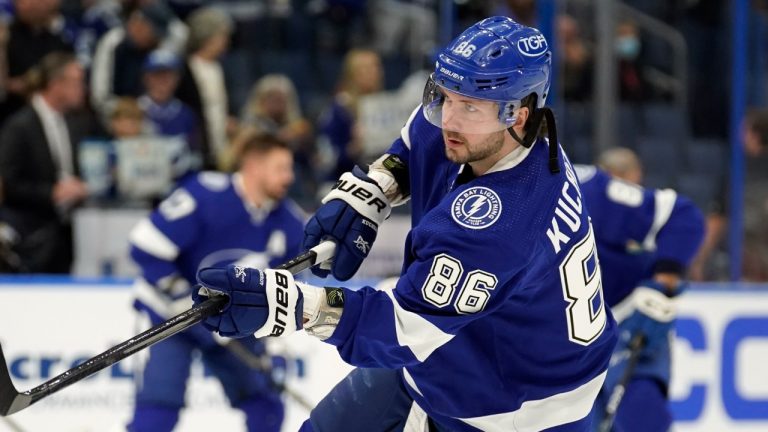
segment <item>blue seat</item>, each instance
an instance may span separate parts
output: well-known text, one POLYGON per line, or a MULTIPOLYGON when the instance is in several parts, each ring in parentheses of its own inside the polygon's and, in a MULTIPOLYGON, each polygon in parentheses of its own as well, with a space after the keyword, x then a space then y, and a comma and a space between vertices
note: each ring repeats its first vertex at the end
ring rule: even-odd
POLYGON ((625 147, 636 151, 638 135, 640 134, 643 123, 643 111, 639 106, 632 104, 620 104, 617 111, 615 120, 617 125, 616 132, 617 141, 616 146, 625 147))
POLYGON ((691 135, 690 130, 690 126, 688 117, 682 108, 671 104, 646 104, 643 110, 643 124, 642 133, 647 136, 672 139, 684 142, 691 135))
POLYGON ((721 177, 726 172, 729 161, 729 149, 726 142, 718 139, 703 139, 699 138, 691 141, 687 147, 687 155, 688 167, 691 172, 707 174, 711 176, 721 177))
POLYGON ((686 196, 692 200, 700 209, 705 210, 710 207, 710 205, 715 198, 718 191, 718 182, 716 178, 702 173, 686 173, 679 176, 677 189, 679 193, 686 196))
POLYGON ((312 88, 313 82, 313 69, 309 57, 301 52, 279 51, 270 51, 259 53, 259 69, 262 74, 278 73, 283 74, 289 77, 300 94, 304 91, 312 88))
POLYGON ((593 140, 588 136, 581 135, 568 139, 567 141, 559 138, 562 144, 562 146, 572 163, 577 164, 593 164, 594 160, 593 149, 593 140))
POLYGON ((555 112, 559 137, 562 142, 569 142, 577 137, 588 136, 592 134, 592 123, 593 119, 592 112, 592 105, 588 103, 572 102, 562 104, 561 112, 555 112))
POLYGON ((341 77, 342 66, 343 60, 342 56, 337 55, 330 53, 323 53, 315 57, 315 81, 317 90, 326 92, 332 94, 335 92, 338 82, 341 77))
POLYGON ((682 161, 682 145, 677 141, 672 139, 644 136, 640 136, 637 141, 638 145, 637 152, 642 162, 646 178, 650 179, 655 178, 664 184, 647 185, 655 187, 674 187, 677 178, 684 168, 682 161))
POLYGON ((227 85, 229 103, 231 107, 242 107, 246 102, 252 85, 259 75, 253 58, 250 52, 243 50, 233 50, 226 54, 222 59, 222 68, 224 72, 227 85))

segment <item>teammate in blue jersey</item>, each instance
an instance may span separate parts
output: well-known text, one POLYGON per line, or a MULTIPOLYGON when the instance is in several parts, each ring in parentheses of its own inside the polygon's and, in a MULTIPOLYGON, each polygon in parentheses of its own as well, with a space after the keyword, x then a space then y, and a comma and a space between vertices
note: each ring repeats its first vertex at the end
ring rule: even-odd
MULTIPOLYGON (((305 218, 302 211, 291 200, 283 198, 293 180, 292 154, 284 143, 272 137, 249 134, 239 139, 239 170, 233 174, 203 172, 188 180, 134 228, 131 234, 131 255, 142 271, 136 283, 136 308, 146 313, 154 325, 191 307, 190 290, 195 283, 195 275, 200 268, 234 263, 259 267, 275 266, 297 254, 301 246, 305 218)), ((184 397, 193 351, 200 351, 204 362, 220 381, 232 406, 245 411, 248 431, 279 431, 283 418, 283 406, 278 392, 267 373, 251 370, 201 326, 197 326, 150 348, 148 361, 139 372, 134 416, 127 430, 134 432, 150 432, 171 431, 178 420, 179 411, 184 405, 184 397)), ((258 356, 265 356, 265 344, 252 337, 240 342, 258 356)))
POLYGON ((472 26, 442 50, 425 88, 422 105, 415 110, 388 152, 372 164, 367 175, 359 169, 343 174, 305 229, 305 248, 331 237, 338 243, 330 272, 339 280, 351 278, 369 252, 378 228, 390 213, 390 206, 412 200, 412 228, 407 237, 402 272, 393 288, 319 288, 295 281, 289 272, 228 267, 204 269, 197 274, 202 287, 195 296, 197 303, 212 295, 228 295, 231 301, 222 314, 207 319, 204 325, 226 336, 285 336, 301 328, 337 348, 343 360, 358 367, 313 410, 302 431, 478 431, 587 431, 590 410, 603 382, 616 339, 614 320, 603 303, 599 263, 592 229, 575 174, 557 141, 553 113, 544 106, 550 83, 551 54, 542 33, 505 17, 491 17, 472 26), (545 122, 549 140, 541 128, 545 122))
POLYGON ((685 271, 703 239, 704 233, 703 215, 691 201, 669 189, 661 190, 645 189, 628 180, 639 182, 641 178, 641 166, 632 152, 626 149, 612 149, 601 155, 599 166, 607 171, 590 166, 577 166, 576 171, 581 182, 583 197, 589 207, 601 263, 605 298, 619 323, 619 340, 604 387, 595 406, 593 423, 597 431, 606 416, 606 408, 615 387, 623 376, 628 365, 629 346, 633 338, 642 333, 645 340, 613 420, 613 432, 661 432, 669 429, 673 420, 666 400, 670 375, 670 331, 674 323, 676 297, 682 291, 685 271))

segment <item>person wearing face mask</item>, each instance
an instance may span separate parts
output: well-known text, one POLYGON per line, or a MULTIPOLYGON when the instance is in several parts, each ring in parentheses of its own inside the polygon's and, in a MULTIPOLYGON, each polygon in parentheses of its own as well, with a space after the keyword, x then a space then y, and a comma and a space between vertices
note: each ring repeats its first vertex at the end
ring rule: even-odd
POLYGON ((615 42, 615 48, 617 57, 619 62, 618 66, 619 80, 619 96, 622 101, 641 101, 648 98, 648 85, 643 75, 642 66, 638 60, 641 52, 641 41, 638 26, 632 21, 622 21, 617 28, 615 42))

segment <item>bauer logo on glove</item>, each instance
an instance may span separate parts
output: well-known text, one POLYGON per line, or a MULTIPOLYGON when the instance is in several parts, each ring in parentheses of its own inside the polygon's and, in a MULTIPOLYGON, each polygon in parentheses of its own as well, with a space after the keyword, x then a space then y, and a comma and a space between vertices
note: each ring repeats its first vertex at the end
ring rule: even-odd
MULTIPOLYGON (((322 200, 324 204, 308 222, 305 228, 304 248, 310 249, 329 237, 337 243, 337 249, 331 267, 333 275, 337 280, 347 280, 353 276, 369 253, 377 236, 378 228, 391 212, 390 204, 379 186, 357 167, 352 172, 343 174, 330 193, 322 200)), ((326 277, 330 271, 321 266, 311 268, 314 274, 321 277, 326 277)))
POLYGON ((224 268, 205 268, 199 271, 197 278, 202 287, 192 296, 196 305, 215 295, 225 295, 229 297, 229 301, 220 314, 209 317, 203 323, 206 328, 227 337, 243 337, 253 335, 257 337, 276 336, 286 336, 302 328, 303 297, 290 272, 286 270, 276 270, 268 269, 263 271, 240 266, 230 265, 224 268))

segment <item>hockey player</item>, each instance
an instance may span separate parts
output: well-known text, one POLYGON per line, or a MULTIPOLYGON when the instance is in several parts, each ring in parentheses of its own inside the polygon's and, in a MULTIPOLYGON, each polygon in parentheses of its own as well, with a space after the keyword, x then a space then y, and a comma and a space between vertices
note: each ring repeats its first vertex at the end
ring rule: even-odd
POLYGON ((612 149, 602 154, 598 165, 607 171, 590 166, 576 166, 576 172, 582 184, 583 196, 589 207, 601 262, 605 299, 619 322, 619 340, 604 387, 595 406, 593 424, 597 431, 606 418, 606 408, 615 387, 626 371, 631 341, 639 334, 643 334, 644 342, 613 421, 613 430, 624 432, 660 432, 669 430, 672 420, 667 400, 670 371, 670 333, 675 317, 675 298, 684 288, 683 278, 687 267, 703 240, 704 226, 702 213, 691 201, 669 189, 662 190, 646 189, 626 180, 640 181, 642 168, 634 153, 627 149, 612 149))
POLYGON ((197 275, 202 287, 195 296, 197 303, 212 295, 228 295, 231 301, 222 314, 206 319, 206 326, 226 336, 285 336, 301 328, 337 348, 343 360, 358 367, 313 410, 302 431, 388 431, 413 430, 489 431, 588 430, 588 415, 604 379, 615 340, 615 324, 602 299, 600 271, 593 233, 575 174, 556 140, 553 114, 544 106, 550 82, 551 53, 541 32, 504 17, 492 17, 471 26, 441 52, 424 92, 423 104, 415 110, 388 152, 371 165, 368 175, 357 169, 342 176, 305 229, 305 248, 329 237, 338 242, 331 272, 339 280, 350 279, 369 252, 379 225, 388 217, 391 205, 412 199, 412 229, 407 236, 402 273, 393 289, 318 288, 295 281, 288 272, 237 267, 202 269, 197 275), (550 139, 539 136, 544 117, 550 139))
MULTIPOLYGON (((203 172, 190 179, 163 201, 149 217, 141 221, 131 233, 131 256, 141 269, 141 277, 137 279, 135 308, 149 315, 154 325, 191 307, 190 292, 199 268, 234 263, 259 267, 274 266, 297 254, 301 244, 305 219, 301 210, 290 200, 283 198, 293 180, 292 155, 286 144, 272 137, 246 134, 238 141, 240 168, 235 174, 203 172)), ((252 370, 214 339, 212 334, 199 325, 150 348, 149 359, 138 375, 135 413, 128 430, 134 432, 172 431, 183 403, 193 350, 199 350, 206 365, 220 381, 232 406, 245 411, 248 431, 279 431, 283 418, 283 407, 278 390, 274 388, 268 374, 252 370)), ((265 355, 264 343, 252 337, 241 341, 256 355, 265 355)))

